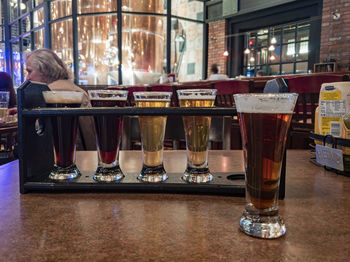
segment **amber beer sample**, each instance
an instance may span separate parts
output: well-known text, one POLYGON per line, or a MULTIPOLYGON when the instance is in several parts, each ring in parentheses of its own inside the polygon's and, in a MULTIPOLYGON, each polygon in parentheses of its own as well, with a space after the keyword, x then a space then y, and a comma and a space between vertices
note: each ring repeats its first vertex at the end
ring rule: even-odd
MULTIPOLYGON (((166 172, 163 165, 163 147, 167 116, 139 116, 139 122, 141 133, 141 137, 143 157, 143 166, 138 179, 145 182, 158 182, 165 181, 167 178, 166 172)), ((151 108, 160 107, 170 107, 170 100, 172 93, 168 92, 134 92, 135 101, 137 107, 151 108)))
POLYGON ((262 238, 276 238, 285 234, 286 228, 282 218, 278 214, 278 198, 280 175, 284 150, 288 131, 297 98, 297 94, 241 94, 235 96, 235 100, 240 123, 244 156, 246 175, 246 209, 240 220, 240 229, 249 235, 262 238))
MULTIPOLYGON (((118 156, 122 133, 122 127, 123 117, 115 115, 95 115, 94 119, 96 134, 98 158, 98 166, 93 178, 99 182, 117 182, 125 176, 120 168, 118 156)), ((88 91, 92 107, 124 107, 128 96, 128 91, 120 90, 90 90, 88 91)))
MULTIPOLYGON (((54 169, 50 173, 49 177, 54 180, 68 180, 76 178, 81 174, 75 164, 75 153, 78 116, 63 115, 51 116, 52 131, 55 161, 54 169)), ((47 107, 54 108, 77 108, 81 106, 84 93, 80 92, 68 91, 44 91, 43 94, 47 107)))
POLYGON ((273 208, 275 202, 278 198, 278 187, 283 155, 284 145, 286 141, 286 136, 289 126, 291 120, 292 114, 279 114, 239 113, 242 128, 246 131, 245 138, 246 143, 244 148, 247 164, 247 193, 253 206, 258 209, 262 209, 273 208))
POLYGON ((7 91, 0 91, 0 121, 3 122, 7 114, 8 107, 9 101, 9 92, 7 91))
MULTIPOLYGON (((212 181, 213 177, 210 173, 208 166, 208 149, 207 147, 211 122, 211 117, 207 116, 183 116, 183 120, 186 138, 187 156, 187 167, 183 177, 186 182, 203 183, 212 181)), ((214 105, 216 93, 216 89, 189 89, 185 90, 177 90, 178 94, 180 107, 213 107, 214 105)))

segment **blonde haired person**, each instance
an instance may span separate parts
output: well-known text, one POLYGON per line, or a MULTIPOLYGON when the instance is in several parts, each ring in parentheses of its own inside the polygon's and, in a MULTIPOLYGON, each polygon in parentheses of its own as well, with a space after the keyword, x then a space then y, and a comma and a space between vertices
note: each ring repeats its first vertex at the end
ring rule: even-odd
MULTIPOLYGON (((70 73, 63 61, 51 50, 47 49, 38 49, 26 54, 26 62, 27 80, 44 83, 53 91, 76 91, 84 93, 82 107, 90 107, 90 101, 87 93, 82 89, 73 83, 70 73)), ((92 117, 81 116, 79 119, 79 124, 82 135, 82 138, 78 138, 77 149, 96 150, 94 126, 92 117)))

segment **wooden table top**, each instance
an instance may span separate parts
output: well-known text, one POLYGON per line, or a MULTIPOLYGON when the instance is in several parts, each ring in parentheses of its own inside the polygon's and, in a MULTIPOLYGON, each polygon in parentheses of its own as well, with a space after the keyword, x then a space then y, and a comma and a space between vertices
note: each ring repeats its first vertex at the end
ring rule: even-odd
MULTIPOLYGON (((212 261, 349 261, 350 253, 350 178, 327 171, 309 162, 310 152, 306 150, 288 150, 287 156, 286 199, 279 202, 281 214, 285 220, 287 228, 287 235, 275 240, 263 240, 250 237, 241 232, 238 227, 238 221, 244 209, 245 199, 239 197, 199 195, 123 193, 37 193, 19 194, 18 162, 14 161, 0 167, 0 261, 212 261)), ((243 171, 242 151, 211 151, 209 161, 212 172, 243 171)), ((185 151, 165 151, 165 167, 168 172, 183 172, 185 165, 185 151)), ((137 151, 121 151, 121 167, 128 172, 138 172, 141 167, 141 153, 137 151)), ((81 168, 96 166, 96 152, 77 152, 77 164, 81 168)))

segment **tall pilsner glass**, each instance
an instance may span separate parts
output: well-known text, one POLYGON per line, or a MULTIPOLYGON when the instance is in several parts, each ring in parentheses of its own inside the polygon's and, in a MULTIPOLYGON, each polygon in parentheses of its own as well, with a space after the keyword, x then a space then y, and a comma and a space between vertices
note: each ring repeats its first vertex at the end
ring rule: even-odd
MULTIPOLYGON (((165 181, 168 177, 163 165, 163 147, 167 116, 139 116, 139 120, 141 135, 143 158, 143 166, 138 178, 140 180, 144 182, 160 182, 165 181)), ((171 92, 133 92, 137 108, 138 107, 170 107, 171 92)))
MULTIPOLYGON (((183 176, 183 180, 190 183, 206 183, 212 181, 213 177, 208 168, 208 141, 211 122, 211 116, 183 116, 183 120, 185 132, 187 153, 187 167, 183 176)), ((177 90, 180 106, 181 107, 213 107, 215 100, 217 89, 188 89, 186 90, 177 90)))
POLYGON ((242 231, 249 235, 260 238, 277 238, 285 234, 286 228, 283 220, 278 213, 278 197, 281 167, 287 135, 298 94, 285 94, 238 94, 234 96, 235 101, 239 118, 242 137, 244 156, 246 175, 245 179, 246 189, 246 205, 245 210, 239 222, 239 226, 242 231))
MULTIPOLYGON (((122 133, 122 125, 123 117, 115 115, 94 115, 94 121, 96 133, 96 137, 98 158, 98 166, 93 178, 99 182, 119 182, 124 176, 121 169, 120 169, 118 156, 122 133)), ((127 101, 128 91, 120 90, 90 90, 88 91, 92 107, 124 107, 127 101)))
MULTIPOLYGON (((54 147, 55 165, 49 176, 53 180, 59 181, 64 180, 71 180, 80 176, 80 172, 75 164, 76 140, 78 116, 63 115, 51 116, 53 141, 54 147)), ((44 91, 43 96, 48 107, 53 108, 77 108, 81 106, 84 94, 82 92, 66 91, 44 91)))

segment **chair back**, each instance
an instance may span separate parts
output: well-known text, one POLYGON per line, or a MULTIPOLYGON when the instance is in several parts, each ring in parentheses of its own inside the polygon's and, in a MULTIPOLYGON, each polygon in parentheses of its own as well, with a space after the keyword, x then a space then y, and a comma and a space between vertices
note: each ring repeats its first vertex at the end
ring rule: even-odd
POLYGON ((233 96, 234 94, 245 93, 249 93, 251 84, 251 81, 247 80, 225 80, 221 81, 217 81, 213 83, 213 89, 217 89, 217 93, 216 97, 215 106, 222 107, 231 107, 235 105, 233 96))

